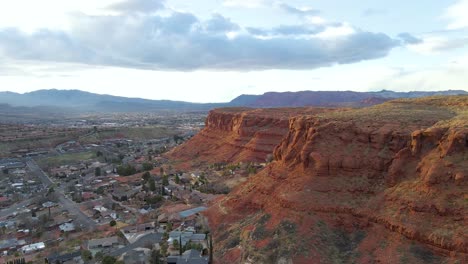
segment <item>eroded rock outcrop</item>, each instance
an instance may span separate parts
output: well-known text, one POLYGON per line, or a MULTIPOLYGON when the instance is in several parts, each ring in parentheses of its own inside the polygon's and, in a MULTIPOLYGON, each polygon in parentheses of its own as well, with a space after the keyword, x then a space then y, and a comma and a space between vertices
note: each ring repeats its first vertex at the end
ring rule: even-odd
POLYGON ((289 118, 293 116, 331 111, 331 109, 298 108, 282 109, 260 109, 238 108, 227 108, 225 109, 217 109, 210 111, 205 123, 205 128, 187 143, 181 146, 168 153, 168 157, 174 160, 196 163, 203 162, 210 163, 221 162, 234 163, 243 161, 258 162, 264 162, 268 155, 272 154, 274 149, 288 132, 289 128, 289 118))
POLYGON ((395 101, 367 109, 333 112, 292 117, 289 122, 288 132, 274 150, 274 162, 211 206, 207 214, 215 233, 216 254, 221 260, 226 256, 233 260, 233 252, 238 252, 236 261, 262 263, 274 263, 280 260, 292 260, 296 263, 374 263, 432 263, 466 261, 468 252, 468 207, 466 203, 468 163, 468 119, 466 115, 468 96, 395 101))

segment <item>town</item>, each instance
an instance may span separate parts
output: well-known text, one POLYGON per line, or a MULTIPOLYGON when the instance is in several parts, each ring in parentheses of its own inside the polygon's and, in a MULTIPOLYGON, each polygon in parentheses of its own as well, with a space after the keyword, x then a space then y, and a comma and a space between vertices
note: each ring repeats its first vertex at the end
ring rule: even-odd
MULTIPOLYGON (((121 123, 104 122, 93 122, 89 125, 64 124, 46 127, 14 125, 16 130, 21 126, 30 136, 36 133, 56 143, 50 148, 43 145, 10 151, 10 156, 4 155, 0 160, 0 189, 2 194, 0 198, 0 261, 4 263, 209 263, 212 247, 211 234, 205 217, 201 214, 213 199, 229 191, 228 187, 214 182, 221 175, 248 174, 251 164, 212 164, 204 169, 182 169, 184 164, 176 164, 164 157, 164 153, 191 138, 203 126, 198 115, 183 118, 169 125, 164 123, 157 129, 146 121, 139 127, 140 133, 126 137, 121 131, 130 129, 121 123), (141 136, 141 130, 157 131, 151 136, 141 136), (57 132, 51 135, 47 133, 53 130, 57 132)), ((20 135, 12 138, 8 125, 3 125, 3 142, 33 140, 20 135)))

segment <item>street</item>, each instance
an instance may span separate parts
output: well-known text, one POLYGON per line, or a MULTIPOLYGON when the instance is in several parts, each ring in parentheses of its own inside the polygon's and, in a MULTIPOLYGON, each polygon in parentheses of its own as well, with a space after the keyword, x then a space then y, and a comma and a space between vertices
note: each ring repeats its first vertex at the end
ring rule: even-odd
MULTIPOLYGON (((79 205, 67 198, 64 194, 62 189, 56 188, 55 192, 57 196, 59 205, 66 210, 72 215, 76 217, 75 223, 77 227, 80 227, 85 230, 89 230, 89 229, 93 230, 97 227, 97 223, 86 215, 79 209, 79 205)), ((29 168, 42 182, 44 186, 48 188, 53 185, 53 181, 49 177, 35 162, 33 159, 28 159, 26 163, 29 168)))
POLYGON ((111 252, 110 253, 111 256, 119 256, 124 253, 139 247, 144 247, 149 244, 153 244, 158 243, 162 240, 162 235, 164 234, 158 233, 151 233, 142 237, 134 243, 128 245, 124 247, 111 252))

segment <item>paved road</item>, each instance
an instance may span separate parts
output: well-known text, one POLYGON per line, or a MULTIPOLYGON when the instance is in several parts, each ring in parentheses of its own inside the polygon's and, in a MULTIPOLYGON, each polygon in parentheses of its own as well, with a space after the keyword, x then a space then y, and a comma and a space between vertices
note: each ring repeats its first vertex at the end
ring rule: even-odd
POLYGON ((128 251, 135 249, 135 248, 144 247, 148 244, 153 244, 161 242, 163 234, 159 233, 151 233, 142 237, 134 243, 126 246, 122 248, 112 251, 109 255, 116 257, 128 251))
POLYGON ((16 211, 17 212, 24 208, 23 207, 27 206, 32 203, 34 199, 29 199, 27 200, 26 200, 16 203, 13 205, 0 211, 0 218, 5 218, 12 214, 16 211))
MULTIPOLYGON (((64 194, 62 189, 58 188, 55 191, 60 205, 71 214, 75 216, 76 220, 75 224, 80 227, 84 230, 93 230, 97 227, 97 223, 86 215, 79 209, 79 205, 67 198, 64 194)), ((28 159, 26 163, 29 168, 42 182, 47 188, 53 185, 53 181, 49 177, 35 162, 33 159, 28 159)))

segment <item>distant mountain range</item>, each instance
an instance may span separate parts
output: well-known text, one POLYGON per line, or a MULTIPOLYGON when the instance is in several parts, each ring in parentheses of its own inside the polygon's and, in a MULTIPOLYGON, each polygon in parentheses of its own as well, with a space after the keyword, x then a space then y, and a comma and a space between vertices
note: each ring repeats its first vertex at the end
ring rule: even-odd
POLYGON ((358 107, 378 104, 394 98, 411 98, 438 95, 467 95, 468 92, 461 90, 454 90, 435 92, 395 92, 386 90, 375 92, 331 91, 272 92, 261 95, 241 95, 230 102, 224 103, 208 103, 204 104, 179 101, 161 100, 153 100, 137 98, 129 98, 116 96, 95 94, 78 90, 52 90, 40 90, 23 94, 11 92, 0 92, 0 113, 5 114, 18 112, 23 114, 54 113, 60 112, 64 114, 75 113, 87 113, 100 112, 104 113, 121 112, 147 112, 170 111, 205 111, 219 107, 232 107, 236 106, 249 107, 259 107, 263 108, 272 107, 330 106, 345 106, 358 107))

